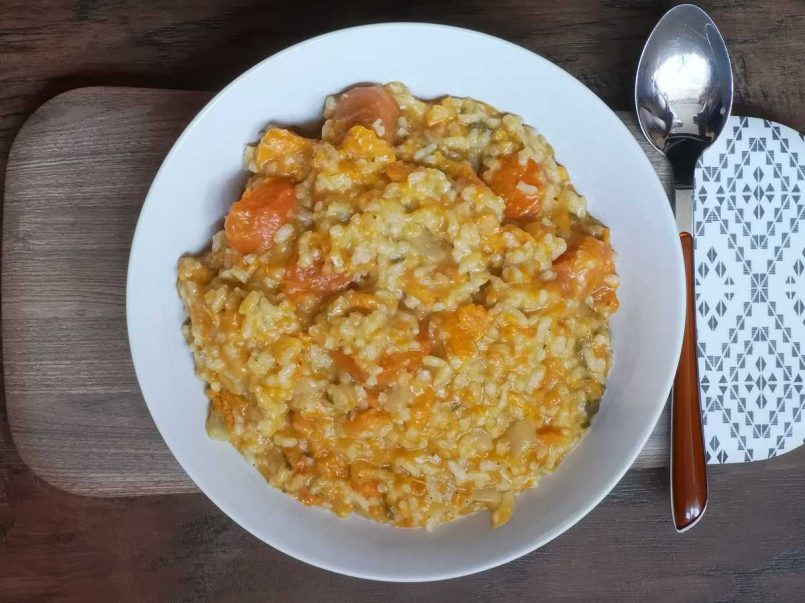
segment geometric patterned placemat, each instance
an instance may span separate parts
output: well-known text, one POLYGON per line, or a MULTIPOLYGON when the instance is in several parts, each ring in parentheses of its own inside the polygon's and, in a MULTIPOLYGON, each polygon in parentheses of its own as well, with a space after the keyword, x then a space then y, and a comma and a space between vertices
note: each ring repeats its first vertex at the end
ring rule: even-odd
POLYGON ((705 152, 697 167, 695 177, 695 240, 698 347, 706 452, 708 463, 750 462, 780 455, 805 444, 805 139, 792 129, 767 120, 732 116, 720 138, 705 152))

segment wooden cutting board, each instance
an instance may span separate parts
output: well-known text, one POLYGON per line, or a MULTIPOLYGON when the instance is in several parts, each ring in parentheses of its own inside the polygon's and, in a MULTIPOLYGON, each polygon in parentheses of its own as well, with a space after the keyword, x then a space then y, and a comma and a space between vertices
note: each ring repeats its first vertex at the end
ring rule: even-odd
MULTIPOLYGON (((72 493, 97 496, 125 496, 191 492, 197 490, 167 449, 149 414, 138 387, 129 353, 125 322, 125 278, 130 245, 139 211, 155 172, 180 132, 212 95, 205 92, 93 87, 74 90, 48 101, 29 118, 13 143, 7 166, 2 239, 2 342, 8 417, 14 441, 24 461, 46 482, 72 493)), ((664 466, 668 459, 669 424, 667 410, 634 467, 664 466)), ((671 184, 670 166, 643 139, 631 112, 618 113, 645 149, 668 191, 671 184)))

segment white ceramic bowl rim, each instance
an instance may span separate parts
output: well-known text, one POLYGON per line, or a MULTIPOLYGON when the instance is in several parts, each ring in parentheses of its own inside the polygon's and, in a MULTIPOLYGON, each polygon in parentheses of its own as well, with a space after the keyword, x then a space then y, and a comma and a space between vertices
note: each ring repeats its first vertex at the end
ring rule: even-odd
MULTIPOLYGON (((676 239, 676 228, 667 198, 648 160, 629 131, 601 100, 570 75, 546 60, 516 45, 482 33, 442 25, 390 23, 363 26, 336 31, 304 41, 266 59, 237 78, 212 99, 189 124, 168 154, 155 178, 142 209, 132 245, 127 284, 127 318, 130 343, 135 370, 148 407, 165 441, 185 471, 211 500, 245 529, 274 547, 298 559, 319 567, 351 576, 390 581, 421 581, 451 578, 478 572, 500 565, 534 550, 568 529, 597 505, 617 483, 632 464, 651 433, 662 410, 671 385, 681 344, 684 316, 684 272, 680 247, 671 243, 676 239), (567 89, 575 101, 601 117, 613 135, 612 148, 628 157, 634 176, 641 181, 643 197, 639 203, 651 204, 650 213, 641 214, 643 220, 653 220, 659 257, 664 262, 665 270, 657 276, 658 292, 647 293, 655 302, 667 299, 665 314, 656 317, 657 326, 649 322, 642 326, 650 335, 656 329, 656 339, 647 346, 658 358, 651 384, 644 384, 636 377, 638 384, 646 390, 642 420, 611 464, 604 460, 589 471, 601 470, 604 475, 592 486, 579 489, 578 500, 568 502, 569 514, 552 513, 552 524, 535 536, 523 540, 501 528, 487 533, 512 541, 512 545, 502 544, 486 557, 447 563, 443 567, 433 564, 395 569, 393 555, 388 565, 380 561, 371 567, 358 567, 346 554, 342 557, 287 537, 279 539, 269 534, 264 520, 249 516, 235 504, 237 494, 222 488, 213 474, 214 468, 199 464, 183 435, 189 429, 198 430, 205 439, 202 425, 177 425, 165 409, 165 396, 155 385, 153 364, 160 351, 154 344, 155 337, 140 327, 162 319, 169 325, 176 321, 176 316, 165 317, 148 304, 143 287, 149 280, 147 248, 154 241, 164 240, 165 232, 155 232, 153 219, 171 188, 172 173, 181 154, 201 154, 204 150, 186 148, 188 139, 206 122, 216 106, 268 66, 284 57, 318 45, 325 50, 334 43, 348 44, 350 39, 359 35, 387 39, 393 36, 434 36, 445 41, 481 46, 505 56, 526 55, 517 59, 567 89)), ((232 464, 231 454, 221 449, 221 456, 227 456, 226 470, 237 472, 235 478, 251 482, 251 478, 232 464)), ((352 522, 310 515, 326 534, 338 532, 339 528, 330 529, 331 521, 352 522)), ((502 109, 524 114, 507 101, 472 94, 502 109)), ((565 470, 581 470, 574 461, 575 450, 567 458, 558 472, 546 479, 551 481, 565 470)), ((627 301, 636 295, 635 287, 644 285, 624 283, 623 291, 627 301)), ((634 366, 641 366, 640 351, 623 353, 634 366)), ((622 250, 630 241, 618 240, 614 224, 619 216, 612 214, 616 250, 622 250)), ((605 420, 603 410, 577 449, 592 437, 597 423, 605 420)), ((638 307, 625 302, 622 313, 643 316, 638 307)), ((570 173, 576 183, 583 180, 583 171, 577 166, 570 173)), ((593 211, 607 223, 606 207, 596 206, 593 211)), ((593 204, 598 191, 579 188, 593 204)), ((556 147, 561 147, 561 135, 552 134, 547 138, 556 147)), ((532 119, 526 115, 526 122, 543 129, 540 118, 532 119)), ((272 503, 284 509, 280 496, 296 502, 279 493, 272 503)), ((627 378, 622 399, 628 399, 630 382, 627 378)), ((644 266, 636 270, 642 277, 651 274, 644 266)), ((256 130, 240 141, 241 146, 256 135, 256 130)), ((226 189, 228 194, 235 191, 240 184, 234 183, 226 189)), ((188 359, 176 360, 186 372, 188 359)), ((163 259, 173 264, 174 274, 177 256, 163 259)), ((460 94, 464 91, 445 89, 441 93, 460 94)), ((372 539, 376 533, 366 529, 367 538, 372 539)), ((170 293, 178 300, 174 285, 170 293)), ((560 162, 568 159, 557 152, 560 162)), ((265 114, 265 122, 276 116, 265 114)), ((591 155, 583 161, 597 161, 591 155)), ((614 372, 620 360, 616 354, 614 372)), ((380 543, 388 534, 376 537, 380 543)), ((305 513, 314 513, 318 510, 305 509, 305 513)), ((450 538, 460 533, 453 529, 450 538)), ((614 429, 610 424, 600 430, 614 429)), ((364 81, 368 78, 357 77, 355 81, 364 81)), ((399 536, 409 542, 411 536, 399 536)), ((166 346, 176 346, 172 339, 166 346)), ((632 251, 627 258, 639 255, 632 251)), ((204 391, 199 381, 198 392, 204 391)), ((422 535, 423 541, 433 537, 422 535)), ((617 354, 617 339, 613 337, 617 354)), ((469 521, 464 519, 450 525, 469 521)), ((571 159, 578 164, 578 156, 571 159)))

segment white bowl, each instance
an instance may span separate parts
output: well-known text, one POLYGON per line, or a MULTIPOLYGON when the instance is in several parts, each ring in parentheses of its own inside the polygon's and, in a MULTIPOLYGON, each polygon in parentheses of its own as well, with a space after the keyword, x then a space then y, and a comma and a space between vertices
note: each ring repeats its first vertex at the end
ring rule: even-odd
POLYGON ((385 24, 343 30, 306 41, 261 62, 226 87, 193 120, 168 154, 145 200, 132 246, 127 283, 127 315, 130 346, 140 386, 156 425, 178 461, 203 492, 231 518, 266 543, 305 562, 342 574, 388 581, 426 581, 460 576, 494 567, 532 551, 567 530, 593 508, 624 475, 649 437, 669 392, 680 349, 684 314, 684 274, 679 242, 667 197, 645 154, 615 114, 587 88, 553 64, 523 48, 480 33, 437 25, 385 24), (493 531, 487 514, 476 514, 428 532, 380 525, 359 517, 342 520, 324 509, 308 508, 272 487, 228 444, 208 439, 204 426, 208 405, 202 382, 194 375, 192 358, 179 329, 186 318, 176 290, 176 265, 180 255, 205 249, 232 201, 238 198, 245 179, 241 161, 243 148, 270 121, 293 124, 320 117, 325 96, 357 82, 386 82, 396 80, 406 83, 415 95, 427 98, 447 94, 472 97, 517 114, 546 135, 594 215, 610 226, 621 280, 621 307, 612 324, 614 363, 600 411, 588 432, 555 473, 518 498, 510 522, 493 531))

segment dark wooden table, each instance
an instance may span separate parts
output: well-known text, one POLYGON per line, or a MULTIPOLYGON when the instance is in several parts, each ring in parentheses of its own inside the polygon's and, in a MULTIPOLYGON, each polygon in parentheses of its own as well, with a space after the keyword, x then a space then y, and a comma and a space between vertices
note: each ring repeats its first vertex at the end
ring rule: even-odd
MULTIPOLYGON (((178 600, 426 600, 623 599, 718 600, 749 599, 802 600, 805 592, 805 447, 771 462, 712 468, 710 508, 695 530, 677 537, 670 522, 667 469, 631 471, 601 505, 569 532, 540 550, 505 566, 471 577, 433 584, 393 585, 346 578, 309 567, 267 547, 237 526, 201 495, 94 500, 65 494, 38 480, 17 456, 8 429, 4 402, 0 401, 0 600, 75 599, 178 600)), ((656 20, 673 3, 612 0, 599 2, 526 0, 396 3, 388 7, 378 0, 313 4, 297 0, 199 0, 183 3, 78 0, 74 2, 3 0, 0 4, 0 162, 3 174, 10 144, 23 121, 40 103, 61 92, 84 85, 119 85, 216 90, 249 66, 276 51, 315 34, 355 24, 393 20, 430 21, 464 26, 501 36, 536 51, 578 77, 615 109, 628 109, 639 50, 656 20)), ((805 129, 805 1, 703 2, 727 40, 735 71, 736 113, 774 119, 800 130, 805 129)))

